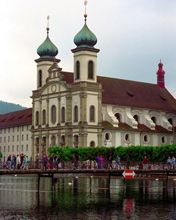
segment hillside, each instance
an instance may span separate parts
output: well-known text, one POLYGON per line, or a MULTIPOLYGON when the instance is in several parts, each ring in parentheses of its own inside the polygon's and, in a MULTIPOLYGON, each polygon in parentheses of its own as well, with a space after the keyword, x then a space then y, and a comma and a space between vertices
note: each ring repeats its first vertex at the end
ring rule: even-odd
POLYGON ((6 102, 0 101, 0 114, 3 114, 11 112, 21 110, 26 108, 21 106, 20 105, 6 102))

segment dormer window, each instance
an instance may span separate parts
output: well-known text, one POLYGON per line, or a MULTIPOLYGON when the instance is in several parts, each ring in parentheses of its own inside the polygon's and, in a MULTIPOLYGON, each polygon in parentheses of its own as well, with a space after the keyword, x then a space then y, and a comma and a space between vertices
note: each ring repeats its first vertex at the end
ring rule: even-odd
POLYGON ((88 79, 94 79, 94 65, 93 61, 89 61, 88 64, 88 79))
POLYGON ((172 118, 169 118, 168 120, 171 125, 173 125, 173 121, 172 118))
POLYGON ((115 116, 119 122, 120 124, 121 120, 121 115, 118 113, 116 113, 115 116))
POLYGON ((139 116, 138 115, 134 115, 133 117, 136 121, 137 122, 139 123, 139 116))
POLYGON ((152 120, 155 125, 156 123, 156 117, 151 117, 151 121, 152 120))
POLYGON ((80 62, 78 61, 76 61, 76 74, 75 78, 76 80, 80 79, 80 62))

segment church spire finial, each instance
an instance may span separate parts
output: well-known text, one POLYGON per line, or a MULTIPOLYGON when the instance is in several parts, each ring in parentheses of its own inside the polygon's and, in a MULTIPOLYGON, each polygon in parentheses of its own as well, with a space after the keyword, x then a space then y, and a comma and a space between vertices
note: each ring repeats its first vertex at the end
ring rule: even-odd
POLYGON ((88 1, 86 0, 84 1, 85 11, 84 15, 85 21, 86 23, 87 20, 87 7, 88 1))
POLYGON ((49 29, 50 31, 49 25, 49 21, 50 17, 48 15, 47 17, 47 29, 46 27, 47 33, 47 37, 49 34, 49 29))

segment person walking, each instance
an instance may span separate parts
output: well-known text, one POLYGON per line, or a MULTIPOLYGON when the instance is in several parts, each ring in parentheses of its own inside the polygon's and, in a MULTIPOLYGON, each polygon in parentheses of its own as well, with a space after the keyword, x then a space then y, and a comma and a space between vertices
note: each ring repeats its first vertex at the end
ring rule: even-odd
POLYGON ((121 168, 121 160, 119 155, 117 153, 115 161, 116 163, 116 168, 119 169, 121 168))

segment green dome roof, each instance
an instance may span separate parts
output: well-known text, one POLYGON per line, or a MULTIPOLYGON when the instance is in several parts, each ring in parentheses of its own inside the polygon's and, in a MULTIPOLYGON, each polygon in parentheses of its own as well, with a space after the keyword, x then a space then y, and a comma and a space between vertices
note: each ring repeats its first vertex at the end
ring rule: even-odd
POLYGON ((74 38, 74 43, 75 43, 77 47, 95 47, 93 46, 97 43, 97 39, 94 33, 92 32, 91 31, 88 27, 86 23, 85 23, 83 27, 80 32, 77 33, 74 38))
POLYGON ((41 44, 37 50, 37 54, 41 57, 54 57, 58 54, 58 50, 56 46, 52 43, 48 35, 47 36, 47 37, 43 43, 41 44))

